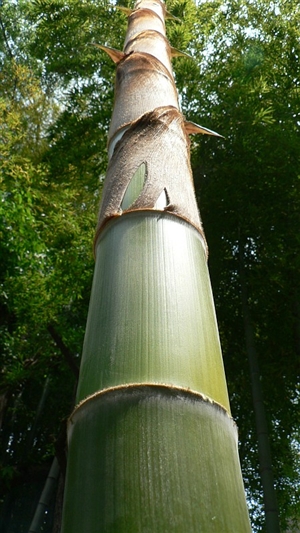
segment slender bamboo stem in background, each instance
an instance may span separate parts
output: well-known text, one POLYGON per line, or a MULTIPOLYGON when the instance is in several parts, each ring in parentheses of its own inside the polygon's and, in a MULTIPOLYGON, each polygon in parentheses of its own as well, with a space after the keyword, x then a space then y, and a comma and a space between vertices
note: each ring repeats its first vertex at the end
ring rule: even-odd
POLYGON ((58 462, 55 456, 53 460, 48 476, 36 509, 35 514, 31 523, 28 533, 39 533, 42 529, 43 524, 45 517, 45 512, 49 507, 52 498, 55 493, 58 481, 60 470, 58 462))
POLYGON ((243 249, 240 245, 239 256, 239 265, 241 288, 242 309, 243 313, 246 347, 248 358, 250 371, 252 395, 254 410, 258 443, 258 453, 263 491, 266 529, 267 533, 280 533, 279 513, 274 483, 274 479, 271 455, 270 440, 265 406, 263 397, 263 393, 257 352, 256 347, 254 330, 249 306, 246 281, 245 268, 243 260, 243 249))
POLYGON ((68 432, 69 450, 62 533, 108 533, 161 532, 246 533, 251 532, 237 450, 237 429, 231 417, 214 307, 207 267, 207 248, 196 202, 189 159, 188 133, 217 134, 197 125, 186 123, 180 111, 171 66, 172 50, 165 36, 165 6, 160 0, 140 0, 129 14, 124 52, 106 49, 111 58, 117 63, 115 101, 109 136, 109 162, 104 188, 95 243, 96 263, 77 394, 78 404, 69 420, 68 432))
POLYGON ((34 420, 30 429, 28 432, 24 448, 24 459, 28 455, 32 447, 34 439, 36 436, 38 425, 43 414, 44 409, 48 396, 50 392, 50 380, 49 375, 45 381, 41 397, 36 411, 34 420))

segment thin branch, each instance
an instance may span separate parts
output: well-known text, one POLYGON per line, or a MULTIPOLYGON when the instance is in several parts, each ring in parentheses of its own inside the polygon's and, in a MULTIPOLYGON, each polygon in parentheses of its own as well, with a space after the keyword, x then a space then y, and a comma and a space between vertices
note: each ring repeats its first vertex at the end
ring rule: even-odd
MULTIPOLYGON (((4 41, 7 51, 8 54, 12 62, 16 62, 15 58, 10 45, 9 42, 4 24, 0 13, 0 27, 2 31, 4 41)), ((18 81, 18 79, 17 74, 14 78, 13 92, 12 99, 15 100, 15 95, 17 87, 18 81)), ((1 3, 0 6, 1 8, 1 3)))
POLYGON ((63 341, 61 337, 50 323, 47 328, 47 329, 57 346, 60 350, 64 357, 67 363, 78 380, 79 374, 79 369, 76 363, 72 354, 68 348, 63 341))
POLYGON ((9 43, 6 32, 4 24, 0 14, 0 26, 2 30, 4 40, 7 50, 8 54, 12 60, 13 58, 14 60, 14 56, 13 54, 10 46, 9 43))

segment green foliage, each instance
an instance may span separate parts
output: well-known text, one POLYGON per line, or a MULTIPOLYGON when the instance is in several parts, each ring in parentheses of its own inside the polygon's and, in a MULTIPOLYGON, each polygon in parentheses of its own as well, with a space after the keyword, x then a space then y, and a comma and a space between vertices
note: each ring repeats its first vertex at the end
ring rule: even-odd
MULTIPOLYGON (((31 40, 34 36, 33 27, 26 44, 19 48, 20 36, 30 19, 26 10, 30 3, 19 6, 6 2, 1 13, 2 36, 0 114, 0 133, 2 149, 0 163, 0 261, 1 265, 0 294, 1 321, 0 328, 1 364, 0 387, 1 396, 2 446, 0 454, 1 470, 1 499, 14 487, 24 482, 24 476, 39 464, 43 464, 53 453, 61 422, 69 414, 74 398, 75 377, 70 366, 70 358, 78 368, 87 311, 93 266, 92 244, 99 199, 99 178, 106 158, 98 155, 95 143, 86 158, 88 165, 76 160, 76 151, 67 158, 62 155, 69 152, 51 128, 64 114, 67 107, 66 100, 57 83, 52 87, 44 75, 44 68, 30 52, 31 40), (42 414, 38 414, 38 407, 44 388, 46 378, 50 379, 50 389, 42 414), (60 343, 50 334, 49 325, 55 331, 60 343), (57 166, 57 157, 63 161, 57 166)), ((93 114, 88 112, 83 129, 73 128, 72 141, 79 146, 83 132, 90 131, 90 124, 96 131, 93 114)), ((73 122, 77 109, 69 113, 73 122)), ((99 133, 100 145, 105 137, 99 133)))

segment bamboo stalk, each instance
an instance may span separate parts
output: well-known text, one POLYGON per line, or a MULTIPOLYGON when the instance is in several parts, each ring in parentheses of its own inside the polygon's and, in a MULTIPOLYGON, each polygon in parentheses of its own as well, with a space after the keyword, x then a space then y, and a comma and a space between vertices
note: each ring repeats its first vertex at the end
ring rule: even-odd
POLYGON ((126 383, 144 381, 176 385, 193 389, 213 399, 229 410, 229 403, 211 290, 206 261, 205 247, 201 235, 193 226, 173 215, 149 210, 131 212, 110 222, 102 232, 97 243, 95 272, 84 346, 77 397, 77 402, 100 390, 126 383))
MULTIPOLYGON (((188 132, 194 132, 198 127, 186 124, 178 108, 178 100, 170 63, 171 49, 166 40, 164 26, 165 6, 160 0, 141 0, 130 14, 124 52, 107 51, 117 63, 115 102, 109 136, 109 164, 106 176, 95 242, 96 263, 77 394, 78 405, 69 420, 68 429, 69 452, 62 533, 184 532, 249 533, 250 527, 237 450, 237 431, 231 416, 213 301, 207 266, 207 247, 195 198, 189 155, 188 132)), ((200 127, 202 133, 214 133, 200 127)))
POLYGON ((258 454, 260 466, 260 470, 263 492, 266 533, 280 533, 280 528, 279 513, 274 481, 271 453, 269 431, 267 420, 266 410, 264 402, 262 385, 255 339, 255 334, 250 309, 247 292, 247 287, 245 267, 243 257, 243 246, 240 242, 239 247, 239 271, 242 309, 246 344, 246 349, 248 357, 251 381, 251 385, 258 444, 258 454))
POLYGON ((52 498, 56 488, 60 471, 59 465, 56 456, 53 460, 51 467, 40 498, 33 518, 29 529, 28 533, 40 533, 45 517, 45 513, 49 507, 52 498))
POLYGON ((228 533, 249 531, 245 501, 239 496, 244 492, 238 461, 232 461, 232 457, 237 455, 237 433, 235 425, 224 409, 191 391, 168 386, 140 384, 103 390, 81 404, 74 413, 70 425, 70 438, 78 443, 70 451, 70 472, 69 483, 78 489, 75 498, 72 493, 70 502, 66 501, 65 521, 68 525, 66 530, 75 533, 85 531, 126 533, 131 532, 145 532, 158 533, 171 531, 175 533, 190 532, 228 533), (89 475, 89 490, 82 490, 82 479, 89 475), (83 518, 84 509, 94 509, 87 516, 83 518), (90 434, 97 435, 96 439, 89 439, 90 434), (90 466, 84 467, 88 456, 90 466))

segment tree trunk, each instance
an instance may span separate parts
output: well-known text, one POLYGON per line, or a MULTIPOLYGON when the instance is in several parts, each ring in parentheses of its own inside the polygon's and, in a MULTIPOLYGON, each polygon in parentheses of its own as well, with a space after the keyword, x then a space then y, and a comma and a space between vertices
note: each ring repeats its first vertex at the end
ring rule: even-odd
POLYGON ((255 341, 255 337, 248 300, 246 283, 245 270, 242 255, 242 251, 240 248, 240 271, 241 291, 246 347, 250 370, 252 394, 258 442, 258 450, 261 480, 262 480, 266 529, 267 533, 280 533, 279 515, 274 483, 269 434, 266 412, 263 397, 261 378, 255 341))
POLYGON ((124 52, 106 49, 117 65, 115 103, 109 135, 109 163, 104 188, 95 245, 96 263, 77 394, 78 404, 70 418, 68 428, 69 451, 63 515, 63 533, 183 532, 248 533, 250 527, 237 450, 237 430, 231 416, 207 265, 207 249, 195 197, 189 158, 188 132, 214 133, 186 122, 180 112, 170 61, 171 49, 165 37, 165 6, 158 0, 141 0, 130 14, 124 52))
POLYGON ((23 457, 23 461, 26 462, 26 459, 33 445, 34 440, 36 436, 38 425, 42 417, 45 406, 48 396, 50 392, 50 380, 49 375, 45 381, 39 404, 38 404, 33 423, 27 435, 26 441, 24 447, 23 457))
POLYGON ((6 391, 1 394, 0 395, 0 430, 2 429, 2 425, 5 411, 7 403, 7 395, 8 395, 7 391, 6 391))
POLYGON ((32 521, 29 529, 28 533, 39 533, 43 525, 45 518, 45 512, 49 509, 50 503, 56 490, 58 482, 59 476, 60 471, 58 462, 56 456, 53 460, 51 467, 40 498, 32 521))

